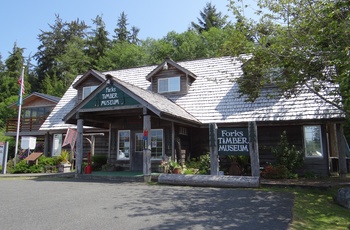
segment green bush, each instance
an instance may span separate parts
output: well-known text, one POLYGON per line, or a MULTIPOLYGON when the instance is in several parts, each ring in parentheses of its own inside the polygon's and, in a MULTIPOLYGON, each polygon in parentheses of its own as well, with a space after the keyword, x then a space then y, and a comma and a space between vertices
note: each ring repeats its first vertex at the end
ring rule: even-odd
POLYGON ((92 161, 92 168, 94 171, 97 170, 101 170, 103 165, 106 165, 107 163, 108 157, 103 155, 94 155, 94 157, 93 155, 91 159, 92 161))
POLYGON ((10 173, 15 173, 13 174, 20 173, 40 173, 44 172, 44 166, 54 166, 59 164, 60 162, 60 158, 58 157, 50 157, 40 156, 38 159, 38 165, 34 165, 26 164, 28 163, 24 160, 19 161, 16 165, 15 167, 13 161, 13 160, 8 161, 7 167, 7 171, 10 173))
POLYGON ((60 162, 60 158, 56 156, 54 157, 46 157, 42 155, 38 159, 38 164, 44 166, 54 166, 59 164, 60 162))
POLYGON ((303 164, 304 159, 302 153, 300 153, 294 145, 290 145, 287 140, 287 135, 286 131, 283 131, 280 141, 276 148, 272 148, 272 153, 276 159, 275 164, 276 165, 282 165, 286 167, 290 172, 294 172, 295 169, 300 168, 303 164))
POLYGON ((198 174, 209 174, 210 168, 210 157, 208 152, 207 154, 203 155, 202 155, 198 158, 193 158, 185 164, 187 169, 198 169, 198 174))
POLYGON ((10 173, 15 173, 13 174, 20 173, 30 173, 30 169, 29 169, 30 167, 25 160, 22 160, 20 161, 8 171, 10 171, 10 173))

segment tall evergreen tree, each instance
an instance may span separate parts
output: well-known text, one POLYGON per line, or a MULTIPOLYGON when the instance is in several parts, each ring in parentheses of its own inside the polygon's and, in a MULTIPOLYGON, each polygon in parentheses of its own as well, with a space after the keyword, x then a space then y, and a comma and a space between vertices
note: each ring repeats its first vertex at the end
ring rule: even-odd
POLYGON ((129 41, 134 44, 139 45, 140 41, 138 38, 138 34, 140 31, 140 29, 134 26, 131 29, 131 34, 129 38, 129 41))
POLYGON ((0 53, 0 73, 2 73, 4 71, 5 67, 5 66, 2 60, 2 56, 0 53))
POLYGON ((67 44, 73 39, 77 37, 81 38, 85 38, 86 34, 86 30, 88 27, 84 22, 80 22, 78 19, 69 23, 63 22, 59 15, 56 15, 55 25, 50 25, 51 31, 41 31, 41 34, 39 34, 38 38, 41 43, 38 48, 38 52, 34 56, 38 65, 36 70, 38 78, 39 84, 48 76, 52 76, 56 75, 59 80, 64 80, 65 75, 63 74, 66 70, 60 68, 60 63, 57 62, 57 57, 66 53, 67 51, 67 44))
POLYGON ((104 56, 107 51, 110 47, 110 41, 108 37, 108 31, 106 31, 105 24, 102 18, 102 16, 95 16, 97 17, 93 20, 93 25, 94 23, 95 27, 90 34, 88 41, 88 50, 87 52, 90 59, 90 63, 92 68, 96 69, 100 69, 97 65, 99 59, 104 56))
MULTIPOLYGON (((0 102, 4 100, 8 97, 18 95, 19 89, 19 87, 18 80, 20 76, 22 71, 22 67, 24 63, 23 52, 24 49, 17 46, 17 44, 15 43, 12 51, 9 56, 5 61, 5 70, 1 76, 0 81, 0 102)), ((26 92, 30 92, 30 86, 28 82, 26 81, 26 77, 25 75, 24 85, 25 83, 26 92)))
POLYGON ((192 28, 201 33, 204 31, 208 31, 211 27, 214 27, 222 29, 226 24, 227 26, 227 16, 223 16, 221 12, 217 12, 215 5, 212 5, 210 1, 209 3, 206 4, 206 8, 205 6, 202 12, 201 10, 200 13, 201 18, 197 17, 198 23, 192 22, 191 23, 192 28))
POLYGON ((130 33, 127 28, 128 24, 127 20, 127 16, 123 11, 118 19, 117 27, 116 27, 114 31, 115 33, 115 37, 114 35, 115 41, 123 43, 123 42, 128 41, 129 37, 130 37, 130 33))

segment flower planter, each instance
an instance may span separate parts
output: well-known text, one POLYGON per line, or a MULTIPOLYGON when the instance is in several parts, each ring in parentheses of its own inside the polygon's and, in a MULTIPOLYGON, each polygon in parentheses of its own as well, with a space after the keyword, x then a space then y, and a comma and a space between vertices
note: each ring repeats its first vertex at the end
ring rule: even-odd
POLYGON ((181 168, 174 168, 173 170, 173 174, 181 174, 181 170, 182 172, 181 168))
POLYGON ((66 173, 71 172, 71 164, 69 163, 63 163, 65 164, 60 164, 59 168, 59 172, 66 173))

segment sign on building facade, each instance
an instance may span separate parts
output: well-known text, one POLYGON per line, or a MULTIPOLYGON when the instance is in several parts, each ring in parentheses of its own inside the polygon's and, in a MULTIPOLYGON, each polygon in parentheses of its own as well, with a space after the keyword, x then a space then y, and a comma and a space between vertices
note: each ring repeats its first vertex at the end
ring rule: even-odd
POLYGON ((113 85, 108 85, 102 90, 85 105, 84 104, 83 109, 100 108, 117 106, 134 105, 138 105, 139 103, 134 99, 115 86, 113 85))
POLYGON ((217 134, 217 138, 218 154, 221 155, 249 155, 249 145, 248 128, 218 128, 217 134))

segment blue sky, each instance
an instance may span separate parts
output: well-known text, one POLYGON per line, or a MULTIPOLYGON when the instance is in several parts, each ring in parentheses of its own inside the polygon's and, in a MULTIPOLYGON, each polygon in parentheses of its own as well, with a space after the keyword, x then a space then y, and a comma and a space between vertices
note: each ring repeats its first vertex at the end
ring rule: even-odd
POLYGON ((106 25, 107 31, 113 36, 118 18, 123 11, 127 14, 129 27, 134 26, 140 28, 139 38, 142 39, 149 37, 158 39, 164 37, 169 31, 184 32, 189 26, 192 21, 196 21, 207 2, 211 2, 221 12, 228 15, 230 20, 233 20, 233 14, 227 10, 228 0, 175 0, 171 1, 155 0, 54 0, 5 0, 0 2, 0 53, 4 62, 16 42, 18 47, 25 48, 24 55, 27 56, 36 54, 39 43, 37 38, 41 30, 46 31, 50 31, 48 24, 54 25, 55 17, 57 13, 63 21, 71 21, 78 18, 87 24, 92 26, 92 21, 97 15, 101 15, 106 25))

